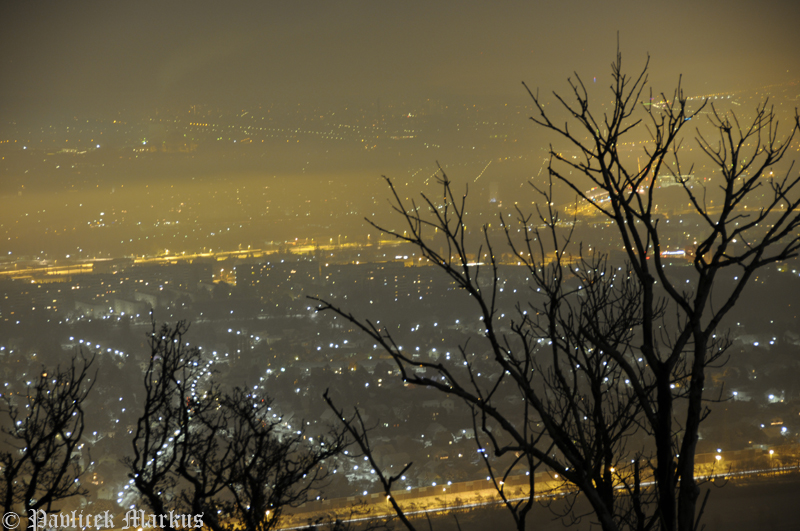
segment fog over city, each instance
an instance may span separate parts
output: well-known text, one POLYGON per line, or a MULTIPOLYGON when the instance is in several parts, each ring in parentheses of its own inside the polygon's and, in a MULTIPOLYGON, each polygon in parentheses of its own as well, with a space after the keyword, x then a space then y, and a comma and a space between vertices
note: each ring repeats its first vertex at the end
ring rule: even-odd
POLYGON ((0 498, 6 511, 109 513, 119 528, 126 511, 204 513, 212 531, 338 525, 427 526, 420 515, 430 514, 435 528, 484 528, 495 520, 510 528, 683 528, 700 515, 709 529, 794 528, 800 460, 799 204, 800 4, 787 0, 670 3, 569 0, 562 2, 16 2, 0 4, 0 498))

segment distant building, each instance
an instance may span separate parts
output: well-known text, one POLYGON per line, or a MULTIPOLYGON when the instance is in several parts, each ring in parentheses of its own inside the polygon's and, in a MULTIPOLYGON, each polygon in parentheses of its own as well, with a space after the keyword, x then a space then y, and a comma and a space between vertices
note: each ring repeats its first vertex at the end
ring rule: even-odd
POLYGON ((489 186, 489 203, 500 203, 499 196, 498 186, 496 182, 491 182, 489 186))
POLYGON ((82 315, 89 317, 98 317, 109 314, 112 308, 108 303, 100 301, 87 301, 75 300, 75 309, 82 315))
POLYGON ((114 313, 118 315, 146 315, 149 311, 151 307, 148 303, 141 301, 124 299, 122 298, 114 298, 114 313))
POLYGON ((656 178, 656 186, 663 188, 674 186, 680 186, 684 183, 688 185, 693 185, 696 181, 694 174, 690 174, 675 176, 670 174, 668 175, 661 175, 656 178))

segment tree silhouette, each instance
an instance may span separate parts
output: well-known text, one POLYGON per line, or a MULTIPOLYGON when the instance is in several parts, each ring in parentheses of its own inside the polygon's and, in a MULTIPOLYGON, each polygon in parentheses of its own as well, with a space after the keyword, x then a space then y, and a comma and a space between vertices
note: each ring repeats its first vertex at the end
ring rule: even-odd
POLYGON ((152 356, 144 378, 145 395, 143 409, 133 440, 133 455, 125 460, 132 484, 156 514, 167 514, 170 510, 204 515, 203 524, 215 531, 236 528, 252 531, 266 531, 278 525, 285 508, 299 505, 307 501, 310 491, 324 487, 328 472, 324 461, 338 455, 346 445, 344 434, 333 430, 315 438, 308 434, 302 421, 297 425, 290 424, 273 410, 273 402, 269 397, 237 388, 225 394, 214 384, 209 370, 198 349, 188 347, 183 340, 189 325, 179 321, 174 327, 163 325, 158 331, 154 323, 150 338, 152 356))
POLYGON ((1 395, 8 423, 2 430, 3 446, 12 449, 0 452, 0 498, 5 513, 23 508, 26 514, 33 510, 51 511, 54 503, 72 497, 87 494, 78 481, 82 473, 79 448, 84 426, 84 403, 94 383, 91 368, 94 358, 87 359, 81 356, 72 358, 69 367, 49 371, 44 367, 35 380, 29 382, 24 393, 5 392, 1 395))
MULTIPOLYGON (((537 114, 530 119, 566 143, 565 148, 550 147, 549 185, 535 189, 540 197, 534 216, 517 209, 517 224, 501 219, 505 243, 519 265, 526 268, 532 285, 529 295, 511 311, 499 291, 499 258, 486 226, 477 254, 486 265, 474 264, 475 251, 467 239, 466 194, 459 197, 442 170, 440 181, 443 192, 439 199, 422 196, 422 202, 404 202, 390 180, 392 204, 404 227, 396 231, 372 225, 414 245, 466 293, 479 311, 484 329, 475 339, 489 352, 497 379, 481 378, 466 344, 457 363, 421 362, 403 353, 386 328, 356 317, 332 303, 320 300, 319 310, 329 310, 351 321, 393 357, 404 381, 460 397, 476 418, 476 427, 496 455, 516 455, 510 473, 530 472, 539 462, 583 493, 591 506, 594 520, 604 529, 654 529, 692 531, 698 528, 707 496, 701 501, 694 460, 700 424, 709 413, 704 393, 706 368, 722 360, 731 340, 717 328, 759 268, 796 256, 800 246, 798 176, 773 177, 800 125, 798 117, 783 140, 779 139, 776 116, 765 101, 746 124, 706 102, 692 112, 679 84, 671 98, 646 94, 647 66, 634 78, 622 73, 620 54, 612 67, 612 109, 600 117, 591 108, 589 94, 579 77, 570 82, 571 97, 554 96, 568 120, 559 126, 539 95, 529 90, 537 114), (664 176, 681 190, 693 213, 701 219, 689 284, 678 284, 665 268, 663 226, 668 219, 656 210, 664 176), (611 263, 607 256, 572 242, 579 208, 589 209, 611 223, 624 249, 625 263, 611 263), (684 130, 704 113, 716 139, 698 127, 695 136, 699 146, 717 170, 707 186, 688 181, 679 157, 684 130), (624 144, 643 128, 651 138, 634 165, 622 154, 624 144), (565 186, 578 196, 572 216, 564 218, 554 204, 556 186, 565 186), (521 400, 514 405, 499 400, 500 388, 515 388, 521 400), (426 367, 424 376, 412 369, 426 367)), ((519 529, 524 529, 526 511, 508 503, 519 529)), ((571 509, 564 516, 576 520, 584 516, 571 509)))
MULTIPOLYGON (((148 339, 151 351, 144 379, 143 413, 138 420, 132 441, 132 455, 122 460, 128 469, 132 485, 141 495, 155 514, 167 514, 169 508, 177 503, 177 477, 175 470, 179 462, 187 459, 187 445, 193 408, 200 404, 192 395, 191 384, 199 377, 201 357, 198 349, 187 347, 183 338, 188 330, 188 324, 182 321, 171 327, 165 324, 158 329, 154 320, 148 339)), ((203 401, 200 407, 211 408, 211 401, 203 401)))

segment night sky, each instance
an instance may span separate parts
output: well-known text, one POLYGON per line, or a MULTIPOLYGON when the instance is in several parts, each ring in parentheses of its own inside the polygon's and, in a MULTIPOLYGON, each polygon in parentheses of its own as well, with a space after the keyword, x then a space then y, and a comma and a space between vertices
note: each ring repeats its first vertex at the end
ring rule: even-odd
POLYGON ((800 78, 800 3, 794 0, 674 2, 569 0, 532 2, 381 2, 200 2, 27 2, 5 1, 0 6, 0 113, 7 124, 9 120, 39 121, 56 114, 151 110, 166 106, 283 103, 319 106, 366 102, 456 97, 489 97, 525 99, 520 81, 548 89, 563 88, 565 79, 575 69, 587 79, 608 74, 619 31, 622 50, 629 66, 639 68, 650 53, 652 82, 658 90, 669 90, 682 72, 688 93, 703 94, 782 83, 800 78))

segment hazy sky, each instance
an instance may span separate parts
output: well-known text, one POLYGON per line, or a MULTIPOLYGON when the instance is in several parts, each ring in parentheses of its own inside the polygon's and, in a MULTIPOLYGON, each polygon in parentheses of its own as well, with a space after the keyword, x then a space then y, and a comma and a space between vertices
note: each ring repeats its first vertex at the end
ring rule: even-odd
POLYGON ((574 69, 588 78, 607 79, 619 29, 622 50, 631 67, 641 65, 648 51, 652 57, 652 78, 660 89, 668 89, 682 72, 688 92, 698 94, 800 79, 800 4, 797 0, 661 1, 600 0, 457 2, 416 1, 244 2, 166 1, 38 2, 4 0, 0 5, 0 111, 3 120, 36 120, 49 115, 202 103, 217 105, 286 102, 314 105, 350 101, 364 101, 494 95, 526 102, 519 81, 544 88, 564 88, 564 79, 574 69))

